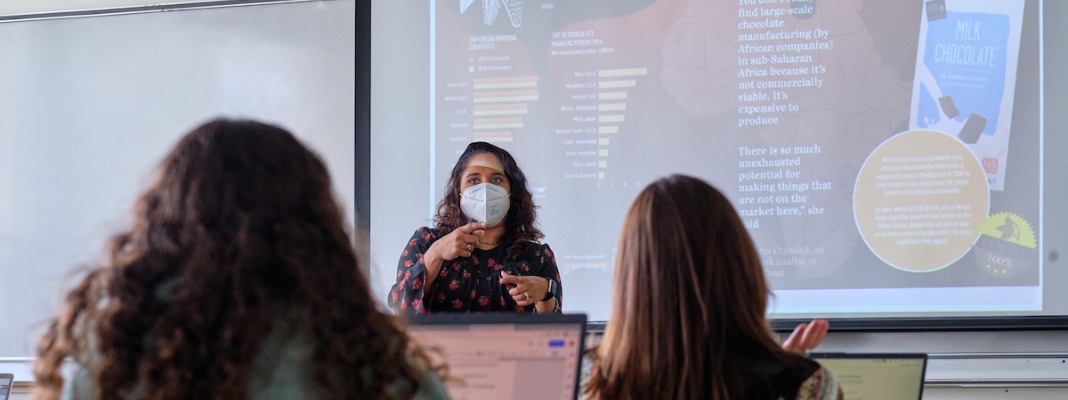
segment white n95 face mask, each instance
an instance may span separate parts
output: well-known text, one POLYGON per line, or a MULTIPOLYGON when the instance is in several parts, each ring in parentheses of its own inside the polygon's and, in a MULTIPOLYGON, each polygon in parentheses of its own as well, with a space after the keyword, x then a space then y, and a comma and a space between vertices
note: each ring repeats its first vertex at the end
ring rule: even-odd
POLYGON ((469 187, 462 192, 460 203, 461 210, 468 217, 476 221, 486 223, 487 227, 495 226, 504 219, 508 212, 510 203, 509 194, 504 188, 493 184, 486 183, 482 183, 477 185, 469 187))

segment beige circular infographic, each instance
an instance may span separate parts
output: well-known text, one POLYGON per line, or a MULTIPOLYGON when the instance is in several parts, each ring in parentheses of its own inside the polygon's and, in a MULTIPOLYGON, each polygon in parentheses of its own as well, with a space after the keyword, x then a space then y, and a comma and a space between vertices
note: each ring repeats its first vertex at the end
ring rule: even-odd
POLYGON ((910 272, 928 272, 946 267, 965 255, 980 236, 979 227, 989 212, 989 188, 981 165, 971 151, 958 139, 940 132, 928 130, 913 130, 896 135, 877 147, 861 167, 854 190, 854 216, 862 237, 874 254, 893 267, 910 272))

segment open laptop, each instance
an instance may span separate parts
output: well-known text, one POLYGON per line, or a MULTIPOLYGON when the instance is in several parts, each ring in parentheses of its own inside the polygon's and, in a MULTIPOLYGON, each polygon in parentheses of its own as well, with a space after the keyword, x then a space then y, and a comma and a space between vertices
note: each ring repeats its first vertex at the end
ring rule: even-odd
POLYGON ((416 341, 435 359, 443 357, 449 369, 449 378, 445 383, 451 397, 457 400, 506 399, 526 400, 572 400, 577 398, 586 323, 585 314, 563 314, 497 313, 463 314, 424 314, 409 319, 409 331, 416 341))
POLYGON ((812 353, 810 357, 832 372, 839 380, 845 398, 852 400, 884 400, 921 399, 928 355, 921 353, 812 353))
POLYGON ((0 373, 0 400, 7 400, 9 397, 14 382, 13 378, 13 374, 9 373, 0 373))

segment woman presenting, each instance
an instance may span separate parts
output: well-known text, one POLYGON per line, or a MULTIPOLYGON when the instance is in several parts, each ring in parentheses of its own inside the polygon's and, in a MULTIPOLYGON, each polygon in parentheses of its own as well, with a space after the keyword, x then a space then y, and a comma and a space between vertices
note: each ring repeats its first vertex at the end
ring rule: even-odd
POLYGON ((437 208, 434 228, 424 227, 417 229, 402 252, 398 265, 397 280, 390 291, 388 302, 393 309, 404 313, 503 311, 549 313, 560 312, 562 292, 558 269, 550 247, 537 241, 545 236, 535 225, 536 212, 525 176, 509 152, 488 143, 476 142, 469 144, 451 171, 445 194, 437 208))

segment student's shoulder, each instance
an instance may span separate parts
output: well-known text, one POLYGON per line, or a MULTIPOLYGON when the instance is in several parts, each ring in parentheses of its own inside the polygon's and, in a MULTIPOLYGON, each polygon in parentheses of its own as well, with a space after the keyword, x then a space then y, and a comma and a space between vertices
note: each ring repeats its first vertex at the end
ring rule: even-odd
POLYGON ((799 386, 796 399, 801 400, 832 400, 839 399, 841 391, 840 384, 837 377, 829 370, 817 364, 816 368, 799 386))
POLYGON ((421 373, 420 380, 418 384, 418 390, 414 395, 413 399, 419 400, 444 399, 450 399, 445 386, 438 375, 429 369, 422 368, 421 373))
MULTIPOLYGON (((798 357, 787 360, 740 360, 737 366, 746 378, 747 384, 746 392, 753 398, 759 398, 763 397, 793 399, 809 399, 805 396, 806 385, 818 384, 820 378, 816 373, 821 367, 813 361, 798 357)), ((814 399, 823 399, 820 397, 810 397, 814 399)))
MULTIPOLYGON (((387 389, 391 398, 401 398, 403 393, 410 393, 412 400, 448 399, 449 395, 440 375, 432 368, 418 361, 412 356, 408 354, 402 362, 414 367, 419 373, 415 381, 400 375, 391 383, 387 389)), ((399 341, 393 341, 390 345, 398 345, 399 341)))

